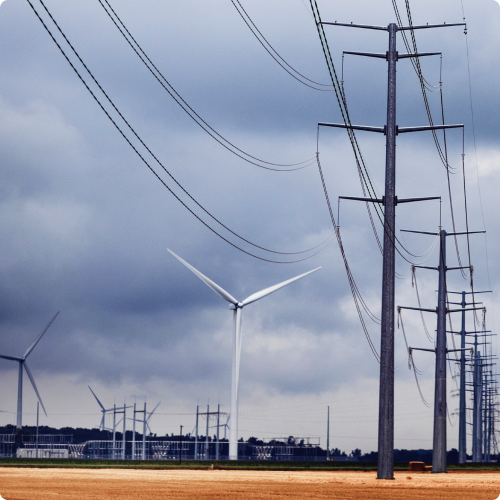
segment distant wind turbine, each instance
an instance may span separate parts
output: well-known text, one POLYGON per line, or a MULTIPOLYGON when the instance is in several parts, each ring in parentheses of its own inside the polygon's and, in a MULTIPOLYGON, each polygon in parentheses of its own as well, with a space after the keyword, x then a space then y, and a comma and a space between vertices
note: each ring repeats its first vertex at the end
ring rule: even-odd
POLYGON ((90 386, 88 386, 91 392, 95 398, 97 402, 101 408, 102 416, 100 427, 100 430, 104 431, 107 430, 112 430, 105 427, 105 417, 107 412, 112 412, 113 410, 114 409, 110 409, 106 410, 90 386))
POLYGON ((240 302, 223 289, 170 250, 167 250, 189 269, 209 287, 222 298, 230 303, 229 307, 233 312, 234 331, 233 336, 232 361, 232 375, 230 412, 231 420, 229 446, 229 460, 238 460, 238 391, 241 349, 241 339, 242 309, 246 306, 320 269, 320 267, 263 290, 252 295, 240 302))
POLYGON ((161 400, 156 406, 149 414, 146 419, 146 426, 148 427, 150 435, 152 434, 151 429, 149 425, 149 422, 152 416, 161 403, 161 400))
POLYGON ((24 367, 46 416, 47 414, 33 377, 29 368, 26 362, 26 359, 36 346, 46 332, 60 313, 60 311, 55 314, 55 315, 50 321, 43 331, 42 331, 26 351, 23 357, 19 357, 0 355, 0 358, 8 360, 19 362, 18 391, 17 418, 16 426, 17 430, 22 430, 22 404, 23 382, 23 367, 24 367))

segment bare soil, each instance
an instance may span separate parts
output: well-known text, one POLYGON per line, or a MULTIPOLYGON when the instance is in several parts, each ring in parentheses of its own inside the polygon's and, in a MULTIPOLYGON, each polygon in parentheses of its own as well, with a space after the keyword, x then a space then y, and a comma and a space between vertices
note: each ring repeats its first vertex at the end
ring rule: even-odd
POLYGON ((395 472, 395 480, 387 481, 376 480, 375 472, 313 472, 194 470, 144 470, 0 468, 0 495, 6 500, 87 500, 104 499, 108 500, 205 499, 342 499, 393 500, 432 499, 467 500, 474 499, 495 500, 500 497, 500 472, 453 472, 446 474, 395 472))

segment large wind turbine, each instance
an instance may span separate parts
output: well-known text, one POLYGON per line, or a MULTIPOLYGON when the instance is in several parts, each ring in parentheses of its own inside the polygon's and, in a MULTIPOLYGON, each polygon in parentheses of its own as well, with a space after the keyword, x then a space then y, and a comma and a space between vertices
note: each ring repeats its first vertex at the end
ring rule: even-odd
POLYGON ((230 414, 231 420, 229 446, 229 460, 238 460, 238 391, 242 335, 241 331, 242 317, 242 309, 246 306, 261 299, 270 294, 320 269, 320 267, 263 290, 252 295, 240 302, 219 286, 174 253, 168 249, 168 251, 189 269, 210 288, 221 297, 230 303, 229 308, 234 311, 233 316, 234 327, 232 353, 232 372, 231 395, 230 414))
POLYGON ((33 350, 59 314, 60 310, 50 321, 45 328, 28 348, 23 357, 19 357, 0 355, 0 358, 8 360, 17 361, 19 364, 18 389, 17 419, 16 426, 17 430, 22 430, 22 402, 23 380, 23 367, 24 367, 42 407, 45 414, 47 417, 47 414, 29 367, 26 362, 26 359, 33 350))

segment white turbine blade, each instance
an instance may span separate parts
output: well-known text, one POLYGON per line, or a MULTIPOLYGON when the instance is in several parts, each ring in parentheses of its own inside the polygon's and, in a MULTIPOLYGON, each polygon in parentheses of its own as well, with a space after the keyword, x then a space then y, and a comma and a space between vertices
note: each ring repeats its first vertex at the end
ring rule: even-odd
POLYGON ((150 419, 153 414, 159 406, 161 404, 161 400, 156 406, 149 414, 149 415, 146 420, 146 422, 149 422, 150 419))
POLYGON ((35 347, 45 333, 46 332, 57 317, 59 315, 60 311, 58 311, 55 315, 50 321, 45 328, 39 335, 27 350, 25 354, 24 355, 24 359, 28 358, 27 357, 35 347))
POLYGON ((189 269, 198 277, 210 288, 216 293, 224 299, 232 304, 237 305, 238 301, 222 288, 200 272, 177 255, 169 249, 167 248, 168 251, 189 269))
POLYGON ((90 386, 88 386, 90 391, 91 391, 98 403, 104 412, 108 411, 107 410, 106 411, 104 407, 93 391, 90 386))
POLYGON ((18 357, 8 356, 4 355, 0 355, 0 358, 8 360, 19 361, 17 362, 23 361, 23 359, 18 357))
POLYGON ((242 302, 242 305, 245 306, 256 301, 261 299, 266 296, 308 275, 322 268, 320 267, 303 274, 288 280, 281 283, 265 289, 250 296, 242 302))
POLYGON ((26 362, 23 363, 23 364, 27 374, 29 378, 42 407, 45 414, 47 417, 47 414, 41 398, 37 388, 33 377, 26 362))

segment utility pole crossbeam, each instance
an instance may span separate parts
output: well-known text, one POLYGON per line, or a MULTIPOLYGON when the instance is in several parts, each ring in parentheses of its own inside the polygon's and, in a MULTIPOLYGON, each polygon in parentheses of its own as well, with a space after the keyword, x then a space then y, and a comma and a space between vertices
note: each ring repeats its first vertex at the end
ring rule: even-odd
MULTIPOLYGON (((402 203, 418 202, 423 201, 437 200, 441 200, 441 196, 435 197, 425 197, 417 198, 399 199, 396 195, 394 201, 395 205, 402 203)), ((368 198, 360 197, 355 197, 339 196, 339 200, 340 199, 369 202, 372 203, 378 203, 384 205, 385 203, 385 196, 381 199, 368 198)), ((419 265, 414 267, 420 267, 419 265)))

